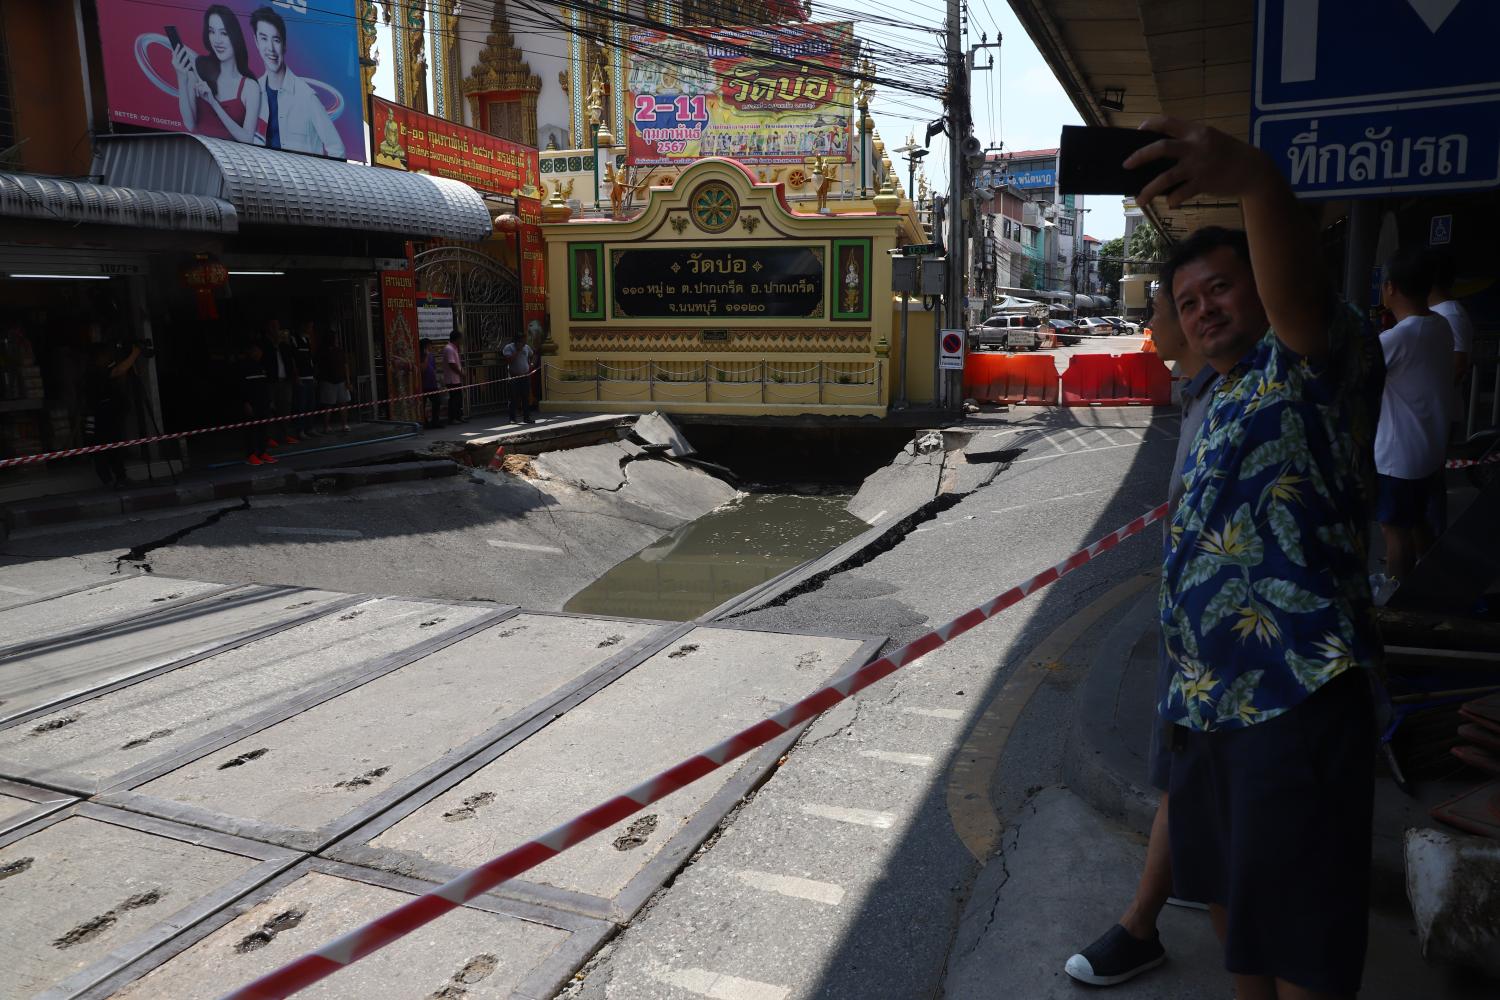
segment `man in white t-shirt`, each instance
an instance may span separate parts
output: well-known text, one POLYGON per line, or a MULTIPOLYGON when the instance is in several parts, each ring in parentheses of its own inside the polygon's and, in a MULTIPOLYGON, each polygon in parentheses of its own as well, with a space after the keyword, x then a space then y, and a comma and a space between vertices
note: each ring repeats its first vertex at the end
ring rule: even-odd
POLYGON ((1474 327, 1466 309, 1454 298, 1453 290, 1456 274, 1452 255, 1444 249, 1429 250, 1429 265, 1432 275, 1432 288, 1428 298, 1428 304, 1432 311, 1447 320, 1452 329, 1454 373, 1454 385, 1460 387, 1468 373, 1474 335, 1474 327))
POLYGON ((1429 262, 1419 250, 1409 249, 1399 251, 1388 267, 1382 289, 1384 303, 1398 322, 1380 335, 1387 371, 1375 444, 1378 486, 1377 515, 1385 538, 1388 576, 1399 581, 1407 577, 1419 556, 1433 542, 1426 512, 1444 490, 1443 467, 1448 438, 1448 406, 1452 389, 1453 361, 1453 331, 1444 318, 1432 312, 1427 305, 1432 280, 1429 262))
POLYGON ((512 342, 503 348, 502 356, 506 364, 508 380, 507 385, 508 416, 511 423, 518 422, 518 410, 525 423, 533 423, 530 396, 531 391, 530 376, 534 366, 534 354, 527 341, 525 332, 519 330, 514 333, 512 342))

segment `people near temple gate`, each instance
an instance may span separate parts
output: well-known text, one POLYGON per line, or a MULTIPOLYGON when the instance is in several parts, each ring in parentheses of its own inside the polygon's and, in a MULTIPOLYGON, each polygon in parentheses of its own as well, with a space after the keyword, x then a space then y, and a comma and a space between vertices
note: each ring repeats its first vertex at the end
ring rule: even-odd
POLYGON ((451 332, 448 342, 443 348, 439 369, 440 380, 448 390, 448 424, 460 424, 466 422, 463 416, 463 396, 464 374, 461 344, 462 340, 461 332, 455 327, 451 332))
POLYGON ((428 414, 424 425, 431 430, 445 426, 440 418, 443 398, 440 388, 437 366, 441 348, 429 340, 423 339, 420 343, 421 354, 420 367, 421 391, 425 394, 424 401, 428 414))
POLYGON ((518 422, 518 412, 525 423, 532 423, 531 384, 531 375, 535 365, 535 355, 527 340, 525 330, 516 330, 511 342, 504 347, 502 353, 508 377, 507 388, 508 416, 511 423, 518 422))

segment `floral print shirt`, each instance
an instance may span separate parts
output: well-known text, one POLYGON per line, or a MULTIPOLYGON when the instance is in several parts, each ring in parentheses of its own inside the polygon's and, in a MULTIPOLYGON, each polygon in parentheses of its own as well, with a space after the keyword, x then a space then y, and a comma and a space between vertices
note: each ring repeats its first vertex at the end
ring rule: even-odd
POLYGON ((1339 306, 1331 326, 1328 356, 1314 363, 1288 350, 1271 330, 1219 384, 1183 470, 1184 493, 1171 522, 1166 549, 1159 613, 1172 679, 1158 710, 1165 721, 1203 732, 1244 727, 1276 717, 1346 670, 1374 665, 1381 647, 1373 625, 1367 565, 1367 523, 1373 500, 1373 442, 1385 369, 1378 344, 1352 311, 1339 306))

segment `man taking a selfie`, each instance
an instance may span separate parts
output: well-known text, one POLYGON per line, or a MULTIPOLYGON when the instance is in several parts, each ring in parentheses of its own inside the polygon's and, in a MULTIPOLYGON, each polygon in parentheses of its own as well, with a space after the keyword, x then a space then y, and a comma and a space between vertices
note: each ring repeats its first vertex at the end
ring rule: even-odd
POLYGON ((1373 485, 1373 445, 1383 371, 1379 347, 1324 281, 1319 239, 1268 156, 1210 127, 1159 117, 1142 125, 1165 134, 1124 161, 1127 169, 1173 159, 1137 196, 1139 205, 1163 195, 1171 208, 1203 193, 1240 199, 1246 231, 1202 230, 1177 247, 1162 276, 1188 340, 1221 376, 1191 454, 1166 546, 1160 612, 1171 679, 1158 712, 1173 727, 1170 784, 1171 862, 1177 896, 1208 902, 1239 1000, 1352 997, 1359 989, 1366 944, 1375 732, 1368 674, 1381 648, 1370 615, 1366 539, 1373 485))

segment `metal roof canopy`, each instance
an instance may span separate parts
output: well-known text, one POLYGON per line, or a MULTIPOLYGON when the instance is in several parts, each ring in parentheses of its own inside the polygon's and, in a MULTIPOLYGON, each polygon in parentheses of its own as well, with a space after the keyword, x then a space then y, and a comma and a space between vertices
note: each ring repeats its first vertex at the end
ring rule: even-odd
MULTIPOLYGON (((1248 137, 1253 50, 1254 0, 1010 0, 1010 5, 1087 124, 1136 128, 1144 118, 1160 113, 1203 122, 1243 140, 1248 137), (1107 90, 1123 91, 1123 111, 1106 108, 1101 101, 1107 90)), ((1172 211, 1158 198, 1147 212, 1175 240, 1205 225, 1243 226, 1238 203, 1203 197, 1172 211)))
POLYGON ((491 216, 480 193, 459 181, 268 149, 259 146, 188 134, 162 134, 99 137, 94 170, 113 183, 160 188, 226 200, 237 210, 242 225, 316 227, 477 241, 492 233, 491 216))
POLYGON ((0 216, 44 221, 122 226, 182 232, 235 233, 239 227, 234 205, 218 198, 193 194, 115 186, 26 174, 0 172, 0 216))

